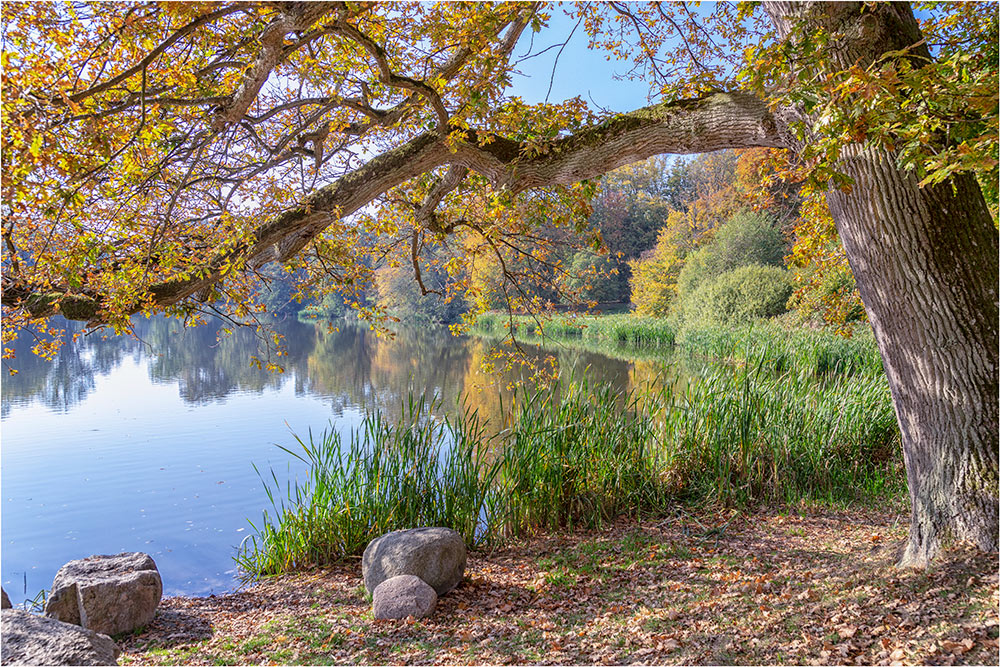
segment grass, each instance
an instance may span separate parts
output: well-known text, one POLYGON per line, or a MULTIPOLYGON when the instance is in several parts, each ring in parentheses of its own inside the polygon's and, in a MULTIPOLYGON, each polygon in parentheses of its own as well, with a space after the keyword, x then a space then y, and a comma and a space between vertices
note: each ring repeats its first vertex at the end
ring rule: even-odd
POLYGON ((715 359, 743 362, 751 358, 765 358, 767 364, 776 370, 806 371, 818 376, 835 374, 881 376, 883 372, 881 358, 870 329, 864 327, 849 339, 828 330, 820 329, 787 328, 775 323, 762 322, 738 328, 717 327, 689 328, 681 331, 677 339, 678 345, 686 351, 715 359))
POLYGON ((478 317, 473 332, 494 336, 505 336, 514 331, 518 336, 560 339, 572 339, 645 349, 654 348, 669 348, 675 344, 676 333, 673 327, 664 319, 623 314, 592 316, 560 316, 547 321, 524 315, 509 316, 503 313, 486 313, 478 317))
POLYGON ((706 369, 680 389, 642 388, 623 393, 582 383, 520 391, 501 424, 483 424, 476 413, 465 410, 453 419, 436 419, 426 402, 411 398, 400 422, 391 423, 378 413, 366 416, 361 427, 344 438, 333 429, 285 450, 309 464, 310 476, 306 483, 281 485, 272 471, 267 486, 275 510, 264 518, 238 556, 239 567, 251 577, 316 566, 359 555, 371 539, 390 530, 425 525, 444 525, 459 531, 470 546, 501 545, 535 531, 598 526, 622 514, 638 517, 668 513, 678 501, 709 506, 747 506, 757 503, 796 503, 803 500, 845 504, 895 497, 904 487, 896 424, 884 376, 839 373, 818 382, 811 370, 775 369, 768 349, 746 351, 748 362, 706 369))
POLYGON ((836 376, 818 384, 808 371, 771 372, 764 353, 732 370, 708 368, 685 388, 674 393, 672 409, 663 414, 661 427, 666 455, 665 469, 676 475, 678 489, 692 500, 725 504, 745 504, 757 501, 793 503, 803 498, 833 502, 864 498, 890 497, 903 491, 903 479, 897 426, 885 377, 863 375, 836 376))
POLYGON ((589 316, 558 316, 546 321, 527 316, 509 316, 503 313, 485 313, 478 318, 473 329, 477 335, 492 337, 508 336, 513 332, 520 340, 567 343, 611 353, 626 352, 628 356, 653 353, 678 352, 734 363, 745 363, 752 358, 759 364, 763 356, 767 366, 776 371, 806 371, 818 376, 860 374, 878 376, 883 374, 881 359, 870 328, 861 328, 849 339, 828 330, 786 327, 774 322, 762 321, 739 327, 687 327, 677 330, 669 320, 625 314, 589 316))
POLYGON ((481 513, 490 505, 491 481, 496 475, 496 466, 480 454, 488 439, 475 414, 466 414, 456 421, 434 421, 429 414, 431 406, 411 398, 400 424, 390 424, 381 413, 367 414, 360 430, 351 433, 346 443, 337 430, 326 431, 316 439, 310 431, 307 441, 296 438, 297 448, 281 448, 309 466, 309 478, 304 482, 285 483, 284 491, 272 469, 265 487, 275 511, 275 518, 266 515, 237 555, 237 563, 245 573, 270 574, 321 564, 360 554, 371 539, 393 529, 423 525, 446 525, 458 531, 471 543, 476 543, 481 513))

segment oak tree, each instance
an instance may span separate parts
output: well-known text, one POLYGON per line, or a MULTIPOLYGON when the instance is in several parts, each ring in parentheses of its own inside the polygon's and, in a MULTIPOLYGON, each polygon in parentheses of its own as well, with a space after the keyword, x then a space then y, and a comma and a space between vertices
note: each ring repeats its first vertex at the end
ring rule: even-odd
MULTIPOLYGON (((691 154, 745 146, 784 149, 807 170, 813 186, 824 191, 881 350, 899 420, 912 504, 911 531, 904 563, 923 564, 948 537, 969 540, 985 550, 998 548, 998 256, 996 227, 976 177, 995 184, 997 138, 996 3, 938 5, 919 23, 908 3, 754 3, 699 9, 683 4, 590 3, 572 6, 593 45, 633 64, 632 75, 652 84, 661 102, 624 114, 593 112, 580 98, 556 104, 529 105, 506 91, 522 34, 545 28, 549 7, 518 3, 227 2, 228 3, 4 3, 2 207, 4 336, 29 328, 40 334, 53 314, 128 331, 132 313, 192 314, 207 308, 251 316, 260 270, 274 261, 348 288, 371 279, 372 255, 409 262, 419 286, 426 258, 454 254, 436 267, 458 276, 464 262, 489 261, 505 273, 514 260, 555 273, 562 269, 551 250, 552 226, 581 229, 596 176, 660 153, 691 154)), ((538 306, 513 280, 508 297, 538 306)))

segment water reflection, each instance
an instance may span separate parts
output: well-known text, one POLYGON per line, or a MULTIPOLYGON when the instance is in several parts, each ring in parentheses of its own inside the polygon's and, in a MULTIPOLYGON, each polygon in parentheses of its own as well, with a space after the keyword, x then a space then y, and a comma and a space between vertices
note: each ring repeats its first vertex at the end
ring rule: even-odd
MULTIPOLYGON (((344 434, 359 425, 365 412, 378 410, 395 420, 409 396, 434 397, 445 411, 454 413, 461 404, 495 426, 501 423, 501 406, 511 406, 510 384, 522 378, 520 369, 499 375, 483 373, 482 362, 490 356, 494 342, 452 336, 444 329, 403 329, 393 338, 378 337, 362 325, 341 323, 338 328, 287 320, 275 324, 285 343, 284 374, 275 374, 251 366, 250 357, 259 353, 253 330, 238 330, 231 336, 218 337, 218 324, 186 329, 173 319, 136 319, 136 338, 90 334, 71 339, 81 328, 66 322, 67 341, 52 363, 32 355, 30 341, 15 342, 17 375, 4 377, 2 388, 2 582, 16 604, 48 587, 61 564, 93 554, 141 550, 152 554, 164 579, 165 593, 201 595, 231 588, 234 575, 232 556, 248 529, 247 519, 256 520, 271 507, 255 470, 273 470, 290 481, 306 473, 303 466, 274 444, 293 445, 290 431, 300 435, 330 427, 344 434)), ((544 351, 528 347, 536 358, 553 353, 566 375, 623 390, 664 377, 663 364, 653 361, 637 364, 555 344, 544 351)))
MULTIPOLYGON (((52 411, 65 412, 86 398, 95 387, 95 378, 106 375, 128 358, 145 365, 153 383, 177 383, 180 398, 189 406, 223 402, 234 393, 257 394, 293 383, 295 394, 324 398, 336 417, 349 408, 381 411, 394 418, 409 396, 433 398, 452 409, 463 399, 484 416, 498 417, 501 401, 510 400, 510 386, 523 382, 528 374, 521 367, 501 374, 483 373, 482 364, 497 343, 474 338, 457 338, 444 328, 403 328, 394 337, 378 336, 361 323, 303 323, 290 318, 273 325, 282 336, 286 355, 276 359, 286 370, 281 374, 256 368, 249 362, 260 346, 253 330, 239 328, 231 335, 220 336, 217 324, 185 329, 179 321, 163 318, 135 319, 136 338, 94 334, 71 337, 82 330, 78 323, 65 322, 66 340, 55 360, 48 362, 32 355, 30 341, 18 340, 14 345, 16 356, 12 363, 19 373, 4 378, 1 413, 6 417, 14 407, 38 401, 52 411)), ((553 354, 565 375, 626 389, 634 383, 632 363, 556 344, 543 349, 527 345, 528 354, 536 360, 553 354)), ((645 362, 642 382, 663 371, 663 364, 645 362)))

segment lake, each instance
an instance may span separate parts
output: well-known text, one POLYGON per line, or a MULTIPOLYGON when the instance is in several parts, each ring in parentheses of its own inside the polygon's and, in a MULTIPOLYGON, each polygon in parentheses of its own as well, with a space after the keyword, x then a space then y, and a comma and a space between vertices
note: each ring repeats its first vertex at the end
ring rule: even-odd
MULTIPOLYGON (((379 410, 395 418, 408 395, 433 396, 455 410, 460 400, 486 417, 497 415, 513 374, 482 374, 480 366, 493 344, 476 338, 456 338, 443 328, 403 329, 394 338, 378 337, 364 326, 301 323, 292 319, 278 323, 288 355, 273 359, 285 367, 285 373, 271 373, 251 367, 251 356, 262 354, 251 330, 217 339, 217 324, 185 329, 174 320, 136 318, 137 339, 92 333, 67 343, 51 363, 33 356, 27 341, 16 341, 15 375, 3 374, 0 422, 0 492, 2 496, 0 577, 15 605, 49 587, 56 572, 65 562, 95 554, 141 551, 152 554, 162 575, 165 595, 204 595, 232 590, 238 583, 232 555, 270 505, 255 466, 265 474, 272 468, 282 482, 304 476, 304 467, 275 445, 294 445, 293 432, 303 437, 331 426, 344 432, 356 427, 365 411, 379 410)), ((627 362, 590 352, 558 347, 552 350, 564 372, 625 389, 659 374, 659 362, 627 362)), ((80 331, 78 324, 66 323, 68 331, 80 331)))

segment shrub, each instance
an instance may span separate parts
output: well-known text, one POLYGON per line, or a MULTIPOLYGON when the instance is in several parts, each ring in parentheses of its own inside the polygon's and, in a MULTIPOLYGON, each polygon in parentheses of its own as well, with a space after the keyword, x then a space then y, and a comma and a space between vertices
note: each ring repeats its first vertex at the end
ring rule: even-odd
POLYGON ((714 265, 711 246, 702 248, 688 256, 678 276, 677 285, 677 291, 680 299, 692 294, 703 284, 709 282, 719 274, 714 265))
POLYGON ((677 278, 677 292, 682 302, 721 275, 743 266, 782 267, 785 250, 785 244, 781 232, 775 227, 773 218, 761 213, 744 211, 735 215, 717 231, 712 242, 689 255, 677 278))
POLYGON ((777 228, 773 217, 764 213, 744 210, 735 215, 718 230, 711 245, 706 248, 710 251, 709 265, 717 275, 739 267, 755 264, 765 266, 783 266, 786 249, 786 243, 781 231, 777 228))
POLYGON ((788 272, 778 267, 752 265, 740 267, 722 274, 713 280, 702 283, 700 287, 685 297, 683 305, 684 321, 689 324, 696 322, 701 325, 732 324, 767 318, 786 312, 786 305, 792 293, 792 285, 788 272))

